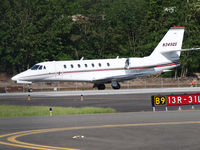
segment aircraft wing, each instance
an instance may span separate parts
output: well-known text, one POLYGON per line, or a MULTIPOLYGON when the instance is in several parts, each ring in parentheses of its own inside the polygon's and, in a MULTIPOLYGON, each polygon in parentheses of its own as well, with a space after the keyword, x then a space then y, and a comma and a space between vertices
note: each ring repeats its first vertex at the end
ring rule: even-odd
POLYGON ((144 72, 140 73, 130 73, 126 75, 111 76, 106 78, 102 78, 94 80, 91 82, 98 83, 109 83, 114 80, 115 81, 124 81, 134 79, 138 77, 148 75, 152 73, 149 72, 144 72))

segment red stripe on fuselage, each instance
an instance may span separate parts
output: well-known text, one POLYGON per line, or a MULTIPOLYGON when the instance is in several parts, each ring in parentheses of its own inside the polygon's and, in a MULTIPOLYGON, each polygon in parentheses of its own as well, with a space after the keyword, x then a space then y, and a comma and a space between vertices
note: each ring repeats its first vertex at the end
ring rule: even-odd
POLYGON ((106 69, 90 70, 75 71, 61 72, 49 73, 36 75, 32 75, 24 77, 22 78, 35 77, 40 76, 51 75, 55 75, 60 73, 60 74, 75 73, 90 72, 106 71, 110 71, 123 70, 129 70, 144 69, 157 68, 171 66, 181 64, 178 62, 176 63, 168 64, 156 66, 143 67, 139 68, 141 67, 135 68, 137 67, 126 69, 128 68, 122 68, 110 69, 106 69))

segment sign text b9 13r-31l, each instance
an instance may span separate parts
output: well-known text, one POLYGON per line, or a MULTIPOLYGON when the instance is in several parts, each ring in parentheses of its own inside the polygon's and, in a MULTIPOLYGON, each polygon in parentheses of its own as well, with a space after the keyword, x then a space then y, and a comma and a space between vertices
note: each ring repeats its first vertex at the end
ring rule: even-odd
POLYGON ((152 96, 152 106, 165 106, 182 105, 193 105, 200 104, 200 94, 185 94, 183 95, 164 95, 152 96))

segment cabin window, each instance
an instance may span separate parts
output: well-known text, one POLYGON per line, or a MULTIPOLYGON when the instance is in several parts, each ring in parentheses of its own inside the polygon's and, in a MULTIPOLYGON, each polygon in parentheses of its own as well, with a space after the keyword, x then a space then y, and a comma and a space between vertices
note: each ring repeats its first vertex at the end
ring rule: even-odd
POLYGON ((80 66, 82 65, 78 64, 78 68, 82 67, 80 66))
POLYGON ((92 63, 92 65, 91 63, 92 67, 96 66, 92 63))
POLYGON ((73 64, 71 64, 71 68, 74 68, 73 64))
POLYGON ((107 64, 108 68, 110 65, 108 62, 107 64))
POLYGON ((101 67, 101 63, 97 64, 100 66, 98 67, 101 67))
POLYGON ((85 65, 86 69, 88 67, 86 63, 85 65))
POLYGON ((46 69, 46 66, 44 66, 44 69, 46 69))
POLYGON ((39 65, 33 65, 35 66, 31 67, 31 70, 37 70, 39 67, 39 65))
POLYGON ((67 67, 65 64, 64 66, 65 70, 67 67))

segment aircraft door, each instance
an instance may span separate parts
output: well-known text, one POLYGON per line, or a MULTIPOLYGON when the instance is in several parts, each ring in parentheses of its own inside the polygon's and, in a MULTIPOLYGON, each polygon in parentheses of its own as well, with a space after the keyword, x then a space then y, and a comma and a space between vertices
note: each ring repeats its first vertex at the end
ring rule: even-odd
POLYGON ((128 57, 125 62, 125 68, 128 69, 129 69, 130 63, 130 59, 128 57))
POLYGON ((54 62, 56 63, 54 63, 55 69, 55 75, 56 79, 62 79, 63 75, 63 65, 59 63, 54 62))

